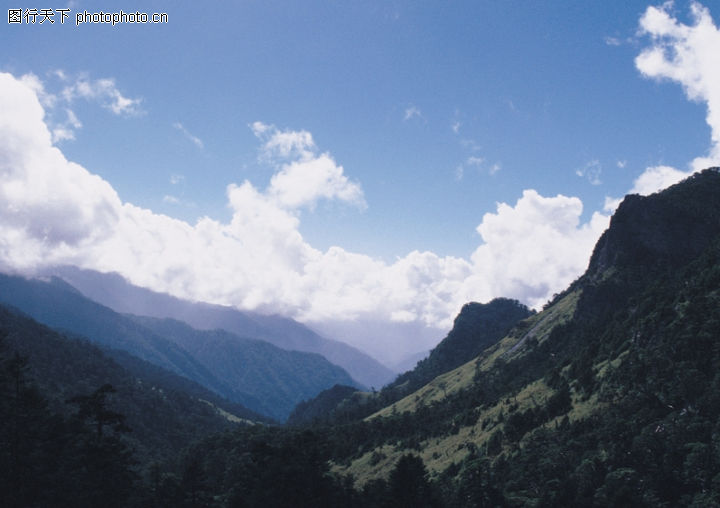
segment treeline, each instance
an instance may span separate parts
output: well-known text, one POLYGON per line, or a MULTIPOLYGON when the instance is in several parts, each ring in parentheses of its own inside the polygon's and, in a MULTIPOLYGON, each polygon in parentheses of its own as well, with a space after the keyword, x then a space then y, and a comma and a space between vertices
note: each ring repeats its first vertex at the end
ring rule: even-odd
POLYGON ((127 506, 136 493, 135 486, 137 479, 134 469, 135 461, 131 451, 119 434, 127 430, 122 415, 111 410, 109 398, 113 388, 106 384, 90 394, 80 394, 67 402, 74 407, 70 418, 49 410, 47 401, 27 379, 28 361, 18 354, 9 355, 4 345, 0 342, 0 490, 3 494, 3 506, 22 508, 38 506, 73 507, 127 506))

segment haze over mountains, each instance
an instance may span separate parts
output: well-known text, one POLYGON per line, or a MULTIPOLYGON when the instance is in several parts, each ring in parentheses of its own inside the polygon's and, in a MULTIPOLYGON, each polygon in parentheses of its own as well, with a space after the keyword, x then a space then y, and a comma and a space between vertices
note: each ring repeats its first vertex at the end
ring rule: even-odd
POLYGON ((105 347, 128 352, 142 359, 194 381, 228 399, 241 404, 257 412, 283 421, 296 404, 337 383, 355 385, 351 376, 341 368, 329 362, 319 354, 284 350, 265 341, 245 338, 228 332, 218 331, 200 331, 176 321, 134 317, 120 314, 87 298, 69 284, 57 278, 44 281, 0 274, 0 302, 13 306, 46 325, 85 337, 105 347))
POLYGON ((257 313, 245 312, 229 307, 187 301, 132 285, 118 274, 108 274, 66 266, 45 270, 45 275, 55 275, 66 281, 86 296, 120 313, 180 320, 200 330, 223 329, 236 334, 269 342, 283 349, 317 353, 343 368, 358 382, 368 387, 381 387, 393 379, 397 374, 368 355, 344 343, 322 337, 297 321, 277 315, 266 316, 257 313))

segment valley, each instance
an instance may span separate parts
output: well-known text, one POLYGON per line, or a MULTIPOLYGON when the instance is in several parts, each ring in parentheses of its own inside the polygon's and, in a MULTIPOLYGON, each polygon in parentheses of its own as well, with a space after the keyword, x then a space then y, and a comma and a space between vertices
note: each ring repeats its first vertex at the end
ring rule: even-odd
MULTIPOLYGON (((242 337, 238 330, 198 329, 177 319, 121 314, 90 299, 58 278, 32 279, 3 275, 0 279, 0 316, 3 402, 2 465, 6 471, 23 463, 23 480, 4 474, 2 489, 14 493, 10 507, 42 503, 34 489, 58 489, 61 481, 80 481, 95 498, 72 491, 57 498, 82 507, 105 496, 102 483, 73 466, 49 473, 37 459, 64 443, 61 460, 90 460, 90 448, 128 480, 115 496, 120 506, 434 506, 710 506, 719 503, 720 460, 717 453, 720 410, 720 168, 711 168, 663 191, 646 197, 630 196, 623 201, 596 246, 586 272, 536 313, 508 298, 465 305, 448 334, 418 365, 378 390, 369 390, 319 354, 281 349, 266 340, 242 337), (108 413, 84 413, 67 400, 99 400, 108 413), (88 421, 107 428, 93 437, 88 421)), ((257 333, 263 320, 255 317, 247 331, 257 333)))

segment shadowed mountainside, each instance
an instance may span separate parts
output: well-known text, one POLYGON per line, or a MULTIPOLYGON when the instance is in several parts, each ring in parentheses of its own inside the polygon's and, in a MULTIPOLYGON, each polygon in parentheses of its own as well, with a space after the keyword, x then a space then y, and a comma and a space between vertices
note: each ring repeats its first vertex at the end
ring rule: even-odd
POLYGON ((47 326, 83 336, 104 347, 124 351, 196 382, 220 395, 260 413, 283 420, 298 402, 338 383, 353 384, 351 377, 341 368, 331 364, 320 355, 284 350, 266 342, 241 338, 229 333, 194 331, 189 326, 177 327, 178 336, 164 336, 133 320, 87 298, 61 279, 38 280, 0 274, 0 302, 14 306, 47 326), (219 364, 207 361, 210 356, 235 364, 236 372, 245 364, 247 376, 238 375, 223 377, 213 371, 219 364), (189 351, 192 341, 180 345, 179 337, 183 335, 194 334, 206 349, 202 351, 202 360, 198 357, 200 350, 189 351), (254 362, 248 365, 246 358, 253 358, 254 362), (222 335, 222 339, 208 340, 222 335))
POLYGON ((342 342, 324 338, 300 323, 278 315, 265 315, 240 311, 231 307, 183 300, 132 285, 121 276, 114 273, 108 274, 67 266, 49 269, 44 273, 62 278, 89 298, 118 312, 158 318, 169 318, 183 321, 193 327, 202 330, 223 329, 240 336, 267 341, 283 349, 321 354, 331 362, 344 368, 354 380, 366 386, 382 386, 394 379, 395 373, 368 355, 342 342))

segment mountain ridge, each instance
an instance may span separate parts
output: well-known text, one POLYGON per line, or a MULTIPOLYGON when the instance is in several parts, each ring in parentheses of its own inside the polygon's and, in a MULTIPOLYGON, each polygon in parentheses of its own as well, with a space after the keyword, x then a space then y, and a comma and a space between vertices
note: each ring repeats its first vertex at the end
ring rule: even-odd
POLYGON ((691 450, 710 450, 712 429, 719 430, 720 351, 717 347, 720 320, 720 171, 713 167, 655 195, 627 197, 596 246, 586 272, 535 316, 527 319, 477 359, 447 373, 399 402, 381 410, 364 424, 383 427, 385 438, 372 440, 335 472, 353 474, 361 486, 386 477, 401 455, 409 451, 421 457, 438 483, 451 486, 460 498, 485 505, 490 497, 511 505, 658 505, 662 499, 673 505, 705 505, 719 502, 712 489, 720 477, 720 461, 707 456, 698 480, 688 481, 688 469, 698 458, 691 450), (577 457, 589 457, 598 473, 590 479, 577 457), (670 439, 641 445, 664 431, 670 439), (472 481, 487 486, 485 492, 472 490, 472 481), (650 446, 659 456, 652 459, 642 446, 650 446), (456 390, 448 381, 455 376, 462 377, 456 390), (545 464, 555 464, 554 469, 537 465, 544 456, 545 464), (578 443, 587 448, 580 455, 578 443), (398 448, 387 443, 404 443, 398 448))
POLYGON ((264 377, 278 393, 291 398, 280 407, 269 407, 262 401, 260 396, 247 391, 247 386, 229 384, 228 380, 221 379, 206 365, 174 341, 145 327, 137 322, 89 299, 60 279, 39 280, 0 274, 0 302, 11 305, 48 326, 85 337, 105 347, 123 350, 194 381, 222 396, 256 411, 282 420, 289 414, 295 404, 308 397, 308 381, 316 393, 337 383, 352 384, 352 378, 339 367, 335 367, 320 355, 283 350, 266 342, 234 339, 228 341, 232 346, 233 354, 240 354, 239 344, 262 350, 270 370, 276 374, 264 377), (304 381, 297 377, 299 384, 305 388, 292 396, 294 388, 281 371, 310 376, 304 381), (322 378, 318 373, 326 374, 328 378, 322 378))
POLYGON ((317 394, 317 387, 322 385, 326 378, 348 386, 355 381, 340 367, 330 363, 319 354, 284 350, 264 341, 241 337, 221 329, 211 330, 197 330, 183 322, 168 318, 162 319, 128 315, 129 318, 163 337, 174 342, 184 349, 227 384, 241 386, 257 400, 263 413, 283 422, 298 403, 317 394), (295 361, 300 355, 309 366, 307 368, 295 361), (279 365, 287 365, 280 370, 279 365))
POLYGON ((204 330, 223 329, 241 336, 267 341, 283 349, 321 354, 331 362, 341 366, 357 381, 366 386, 382 386, 394 379, 395 373, 369 355, 345 343, 323 337, 304 325, 286 317, 245 312, 231 307, 200 302, 192 302, 132 285, 118 273, 102 273, 69 266, 46 269, 43 275, 60 277, 87 297, 120 313, 161 318, 170 318, 183 321, 197 329, 204 330))

